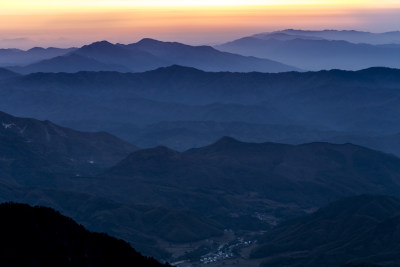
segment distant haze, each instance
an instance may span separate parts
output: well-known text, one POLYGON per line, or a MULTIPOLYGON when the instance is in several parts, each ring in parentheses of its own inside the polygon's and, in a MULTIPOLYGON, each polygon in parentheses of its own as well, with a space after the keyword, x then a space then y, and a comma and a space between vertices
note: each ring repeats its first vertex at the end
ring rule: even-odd
POLYGON ((287 0, 283 1, 261 0, 246 2, 237 0, 233 1, 203 1, 200 7, 197 1, 168 1, 154 0, 147 3, 147 7, 143 1, 58 1, 37 1, 16 0, 12 1, 0 1, 0 48, 21 48, 25 49, 37 46, 47 47, 51 46, 64 47, 79 46, 92 42, 106 39, 112 42, 131 43, 146 37, 167 41, 177 41, 189 44, 214 44, 221 43, 260 32, 279 30, 289 28, 317 30, 330 29, 344 30, 349 29, 377 32, 395 31, 400 29, 400 4, 396 1, 386 0, 378 1, 355 1, 327 0, 321 1, 287 0))

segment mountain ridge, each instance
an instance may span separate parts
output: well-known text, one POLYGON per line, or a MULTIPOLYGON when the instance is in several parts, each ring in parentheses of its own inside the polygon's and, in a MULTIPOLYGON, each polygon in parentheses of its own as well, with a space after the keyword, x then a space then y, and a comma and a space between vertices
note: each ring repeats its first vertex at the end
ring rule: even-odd
POLYGON ((138 148, 108 133, 87 133, 77 131, 56 125, 48 121, 42 121, 26 118, 20 118, 12 116, 6 113, 0 112, 0 134, 1 152, 2 160, 0 164, 1 178, 15 180, 22 184, 27 183, 31 185, 45 183, 53 183, 60 182, 67 177, 56 179, 59 175, 64 176, 65 174, 74 175, 81 172, 92 173, 113 164, 138 148))
POLYGON ((21 67, 10 67, 10 69, 24 74, 38 72, 67 72, 72 73, 81 71, 100 70, 105 70, 133 72, 140 72, 176 64, 195 67, 208 71, 238 71, 249 72, 254 71, 273 72, 292 71, 300 69, 269 60, 252 57, 246 57, 239 55, 219 51, 209 46, 191 46, 176 42, 164 42, 148 38, 145 38, 138 42, 126 45, 120 44, 113 44, 107 41, 101 41, 83 46, 66 54, 29 65, 21 67))
POLYGON ((400 43, 400 31, 391 31, 387 32, 375 33, 365 31, 349 30, 319 30, 321 31, 288 29, 287 29, 280 31, 276 31, 269 33, 263 33, 252 35, 258 38, 268 38, 277 34, 285 34, 291 36, 297 36, 303 38, 320 38, 330 40, 342 40, 354 43, 367 43, 376 45, 385 44, 400 43))
POLYGON ((106 179, 119 180, 139 186, 144 186, 143 181, 150 185, 177 188, 190 188, 204 192, 235 192, 240 195, 249 192, 257 192, 257 195, 266 197, 274 201, 282 201, 286 203, 302 203, 308 207, 344 196, 359 193, 378 192, 395 195, 400 185, 400 181, 396 174, 398 170, 395 163, 400 160, 394 156, 350 144, 337 145, 326 143, 313 143, 301 145, 291 145, 271 143, 251 143, 241 142, 229 137, 225 137, 211 145, 200 148, 190 149, 184 152, 177 152, 170 149, 160 147, 152 149, 146 149, 135 152, 101 175, 106 179), (243 180, 241 174, 245 174, 247 179, 243 180))
MULTIPOLYGON (((306 37, 289 35, 288 37, 277 36, 276 33, 273 35, 256 35, 245 37, 239 39, 215 46, 216 49, 223 51, 249 56, 254 56, 262 58, 269 58, 286 64, 293 65, 305 70, 310 70, 317 71, 323 69, 334 69, 357 70, 378 66, 387 67, 399 68, 397 55, 400 50, 400 33, 397 44, 389 44, 385 43, 379 44, 357 43, 351 42, 345 38, 312 38, 308 34, 306 37)), ((377 38, 371 37, 371 41, 377 38)))
POLYGON ((398 254, 399 247, 393 242, 388 240, 388 233, 392 233, 392 240, 396 240, 398 233, 400 206, 399 199, 387 196, 361 195, 338 200, 326 206, 311 214, 285 222, 264 235, 261 240, 259 247, 252 251, 252 257, 266 258, 261 266, 273 266, 287 264, 294 266, 338 266, 352 262, 367 262, 379 264, 386 266, 397 265, 399 261, 398 254))

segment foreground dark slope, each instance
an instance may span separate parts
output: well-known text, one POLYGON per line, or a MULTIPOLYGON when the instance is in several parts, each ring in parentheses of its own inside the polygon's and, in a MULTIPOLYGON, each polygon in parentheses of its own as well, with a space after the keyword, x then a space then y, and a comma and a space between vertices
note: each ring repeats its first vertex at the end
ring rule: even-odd
POLYGON ((105 186, 102 194, 126 200, 139 200, 154 204, 162 203, 169 206, 194 209, 211 214, 231 213, 250 214, 256 212, 275 213, 279 204, 292 205, 303 208, 318 207, 340 197, 363 193, 373 193, 397 195, 400 189, 400 160, 396 157, 350 144, 336 145, 325 143, 315 143, 295 146, 271 143, 245 143, 226 137, 211 145, 181 153, 162 147, 135 152, 103 175, 105 186), (132 191, 139 192, 132 195, 132 191))
POLYGON ((88 175, 104 169, 122 159, 137 148, 111 135, 104 133, 85 133, 58 126, 48 121, 40 121, 33 119, 19 118, 0 112, 0 200, 22 202, 37 205, 44 205, 55 208, 85 225, 88 229, 109 233, 124 239, 135 245, 141 252, 163 258, 169 255, 157 245, 158 239, 170 242, 190 242, 221 235, 223 226, 212 220, 199 216, 195 213, 178 210, 150 206, 115 202, 111 200, 80 192, 92 187, 96 187, 97 179, 88 175))
POLYGON ((156 260, 142 256, 138 253, 127 243, 104 234, 94 233, 90 232, 72 220, 51 209, 42 207, 31 207, 27 205, 19 204, 0 204, 0 215, 2 219, 0 223, 1 240, 0 245, 0 265, 3 266, 150 266, 170 266, 167 264, 160 264, 156 260))
MULTIPOLYGON (((15 117, 0 111, 0 149, 1 158, 0 167, 1 179, 16 182, 22 184, 42 184, 55 183, 54 179, 58 176, 74 176, 78 173, 92 173, 111 166, 138 148, 118 138, 104 132, 96 133, 89 133, 81 132, 59 126, 48 121, 41 121, 33 119, 15 117)), ((63 182, 61 178, 58 182, 63 182)))
POLYGON ((127 45, 117 44, 112 44, 106 41, 98 42, 88 45, 82 47, 65 55, 56 57, 25 66, 15 67, 9 68, 20 73, 47 72, 67 72, 90 71, 112 71, 135 72, 146 71, 175 64, 198 68, 207 71, 228 71, 249 72, 253 71, 270 72, 274 72, 294 71, 299 69, 271 60, 245 56, 219 51, 209 46, 191 46, 179 43, 163 42, 151 39, 144 39, 136 43, 127 45))
MULTIPOLYGON (((193 242, 222 235, 224 226, 213 220, 200 216, 194 212, 190 212, 146 205, 122 203, 99 197, 92 194, 81 193, 62 189, 52 189, 25 187, 0 182, 0 202, 6 202, 10 201, 35 205, 51 207, 72 218, 92 231, 108 233, 113 236, 123 239, 128 242, 139 251, 146 255, 153 256, 159 259, 168 259, 171 255, 159 245, 158 241, 178 243, 193 242)), ((83 181, 75 179, 76 184, 83 181)))
POLYGON ((396 198, 384 196, 376 196, 364 195, 344 199, 334 202, 312 214, 293 220, 289 221, 266 233, 262 239, 258 248, 253 251, 252 256, 266 259, 263 266, 338 266, 351 262, 367 262, 379 264, 386 266, 398 266, 400 262, 400 231, 400 201, 396 198))

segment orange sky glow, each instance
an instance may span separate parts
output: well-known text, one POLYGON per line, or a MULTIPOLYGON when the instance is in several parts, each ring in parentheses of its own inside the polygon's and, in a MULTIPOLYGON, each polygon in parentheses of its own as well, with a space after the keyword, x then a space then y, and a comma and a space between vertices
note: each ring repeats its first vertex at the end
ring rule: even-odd
POLYGON ((113 0, 68 0, 39 0, 34 1, 26 0, 2 0, 0 4, 0 47, 8 47, 29 48, 35 46, 57 46, 61 47, 78 46, 100 40, 125 43, 135 42, 145 37, 149 37, 167 41, 173 40, 191 44, 214 44, 256 33, 291 28, 300 29, 352 29, 378 32, 400 30, 400 0, 365 0, 361 1, 325 0, 246 0, 204 0, 200 1, 188 0, 113 0))

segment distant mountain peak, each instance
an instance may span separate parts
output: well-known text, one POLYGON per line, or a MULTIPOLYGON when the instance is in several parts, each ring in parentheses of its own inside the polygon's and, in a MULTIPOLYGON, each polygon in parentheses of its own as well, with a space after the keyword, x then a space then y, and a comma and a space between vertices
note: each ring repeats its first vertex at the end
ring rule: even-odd
POLYGON ((205 72, 196 68, 190 67, 174 64, 166 67, 161 67, 157 69, 148 71, 149 72, 181 72, 179 73, 186 72, 205 72))
POLYGON ((146 44, 161 43, 165 43, 162 41, 151 38, 144 38, 142 39, 136 43, 139 44, 146 44))
POLYGON ((113 44, 106 40, 101 40, 103 41, 98 41, 91 44, 93 45, 113 45, 113 44))
POLYGON ((165 50, 166 53, 168 53, 169 49, 178 49, 184 47, 192 47, 190 46, 182 43, 176 42, 162 41, 150 38, 143 38, 143 39, 136 43, 134 43, 127 46, 130 47, 135 47, 148 52, 153 52, 152 49, 161 49, 165 50))
POLYGON ((311 30, 293 29, 287 29, 280 31, 275 31, 278 32, 340 32, 359 33, 369 33, 369 32, 353 30, 338 30, 332 29, 316 30, 311 30))
POLYGON ((105 40, 101 41, 100 41, 92 43, 88 45, 83 46, 82 48, 89 48, 87 47, 94 48, 103 48, 114 47, 114 44, 111 43, 105 40))
POLYGON ((27 51, 32 51, 30 52, 37 51, 42 51, 47 50, 45 48, 41 47, 34 47, 30 49, 27 51))
MULTIPOLYGON (((172 41, 163 41, 151 38, 144 38, 142 39, 136 43, 130 45, 136 45, 140 46, 145 45, 162 45, 183 46, 190 47, 192 46, 183 43, 172 41)), ((196 47, 195 45, 194 47, 196 47)))

